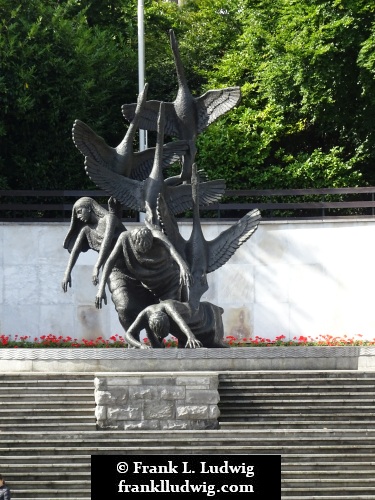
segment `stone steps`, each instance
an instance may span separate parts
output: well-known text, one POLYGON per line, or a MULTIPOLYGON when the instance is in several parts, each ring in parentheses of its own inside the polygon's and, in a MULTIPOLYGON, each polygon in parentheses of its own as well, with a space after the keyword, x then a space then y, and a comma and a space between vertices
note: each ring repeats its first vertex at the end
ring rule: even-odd
POLYGON ((0 452, 1 473, 6 477, 12 493, 12 500, 36 500, 43 499, 66 500, 89 500, 91 480, 90 471, 90 453, 83 455, 75 453, 76 435, 82 437, 82 432, 89 432, 94 435, 96 428, 95 422, 94 379, 93 374, 19 373, 0 374, 0 436, 10 445, 4 453, 0 452), (69 445, 65 454, 57 454, 53 447, 48 454, 44 453, 46 440, 53 435, 58 436, 69 445), (19 439, 23 441, 25 449, 20 452, 19 439))
POLYGON ((221 413, 220 421, 227 429, 230 421, 237 430, 240 426, 239 422, 263 420, 261 421, 293 421, 314 420, 346 422, 350 420, 352 426, 355 420, 371 420, 375 413, 375 376, 373 372, 367 372, 349 371, 345 372, 337 371, 324 372, 314 371, 308 372, 282 372, 282 378, 279 372, 270 372, 224 373, 220 375, 220 402, 219 406, 221 413))
POLYGON ((0 373, 0 433, 10 433, 21 429, 31 431, 53 430, 57 432, 68 430, 74 431, 85 430, 95 430, 95 419, 94 414, 95 404, 93 390, 93 374, 81 374, 71 373, 61 374, 57 377, 55 373, 24 373, 16 374, 0 373))
POLYGON ((220 429, 261 429, 278 428, 293 429, 297 432, 302 429, 315 429, 319 428, 326 429, 350 429, 354 426, 359 426, 364 427, 367 429, 375 429, 375 420, 365 420, 358 418, 358 420, 349 420, 345 419, 341 421, 331 416, 332 420, 323 420, 324 415, 320 413, 321 419, 319 420, 296 420, 288 419, 288 415, 285 415, 283 420, 276 420, 270 416, 269 420, 260 415, 258 419, 256 415, 251 419, 241 420, 242 416, 239 413, 236 417, 238 421, 228 420, 230 421, 221 420, 220 425, 220 429))
MULTIPOLYGON (((270 453, 277 448, 268 447, 275 443, 276 436, 281 437, 278 441, 282 455, 282 500, 356 500, 375 499, 375 481, 373 474, 375 467, 372 440, 372 434, 375 428, 375 372, 341 371, 328 372, 316 371, 304 372, 300 371, 278 372, 221 373, 219 378, 220 408, 220 429, 239 433, 245 429, 257 436, 270 453), (259 431, 269 434, 270 439, 262 439, 259 431), (296 455, 298 447, 303 454, 296 455), (280 434, 274 433, 275 429, 281 430, 280 434), (293 444, 292 434, 296 439, 293 444)), ((247 445, 252 441, 246 438, 247 445)))
MULTIPOLYGON (((283 500, 295 497, 297 492, 305 496, 309 489, 310 480, 314 486, 314 494, 331 493, 335 491, 335 487, 330 485, 329 481, 323 481, 322 471, 327 475, 331 470, 331 484, 337 469, 350 471, 346 480, 341 483, 341 491, 345 495, 352 494, 352 489, 358 478, 353 478, 353 463, 360 452, 358 447, 336 445, 324 450, 322 446, 315 447, 315 453, 308 452, 307 447, 303 447, 305 453, 301 454, 301 448, 298 439, 291 446, 273 447, 259 445, 259 440, 255 439, 253 445, 244 444, 252 433, 242 432, 235 438, 231 433, 220 431, 160 431, 156 432, 142 431, 147 434, 147 439, 140 439, 139 433, 134 431, 110 432, 111 438, 107 436, 108 432, 102 431, 94 433, 64 433, 61 440, 46 435, 43 443, 36 447, 35 433, 21 433, 6 441, 12 445, 6 450, 0 449, 0 463, 4 464, 4 452, 9 451, 8 461, 9 468, 4 469, 10 484, 14 481, 15 486, 12 490, 14 499, 36 498, 47 498, 46 490, 54 498, 59 498, 59 485, 63 488, 70 486, 66 498, 89 498, 89 467, 91 454, 178 454, 191 455, 216 453, 228 455, 242 453, 256 454, 261 453, 282 453, 282 458, 283 482, 283 500), (11 463, 17 463, 20 467, 20 458, 31 452, 35 454, 36 448, 38 452, 39 467, 42 468, 40 479, 36 475, 37 462, 29 455, 29 473, 24 464, 21 472, 15 473, 11 463), (76 476, 80 469, 71 462, 73 458, 78 461, 79 467, 85 468, 87 476, 81 473, 79 481, 65 480, 61 476, 76 476), (50 453, 44 457, 54 458, 48 470, 43 469, 43 453, 50 453), (310 475, 311 468, 315 468, 315 473, 310 475), (87 489, 81 488, 86 480, 87 489), (18 480, 23 475, 22 482, 18 480), (297 474, 303 477, 296 478, 297 474)), ((372 490, 372 468, 375 462, 375 454, 369 452, 375 448, 371 445, 367 450, 367 457, 360 455, 363 460, 360 467, 362 483, 366 485, 367 493, 372 490), (363 476, 365 467, 369 467, 367 477, 363 476)), ((356 487, 356 495, 361 490, 356 487)), ((42 440, 42 434, 38 438, 42 440)))
POLYGON ((92 405, 93 403, 92 393, 73 393, 69 394, 55 393, 49 393, 41 394, 34 391, 25 394, 0 394, 0 400, 4 405, 8 404, 10 407, 21 404, 28 405, 33 404, 35 407, 48 404, 55 405, 65 404, 69 405, 79 401, 81 405, 92 405), (48 402, 44 399, 47 398, 48 402))
POLYGON ((362 372, 245 372, 220 374, 221 416, 219 430, 111 431, 95 430, 94 415, 93 374, 82 374, 82 385, 79 374, 58 374, 8 375, 7 379, 0 373, 0 456, 1 472, 7 479, 12 491, 12 500, 36 500, 48 498, 56 500, 88 500, 90 496, 90 467, 91 455, 195 455, 282 454, 282 500, 356 500, 375 499, 375 418, 375 407, 371 410, 369 401, 375 400, 375 374, 362 372), (33 397, 23 395, 26 391, 35 396, 37 404, 31 405, 33 397), (315 400, 309 393, 311 386, 316 390, 315 400), (323 395, 324 405, 320 400, 319 394, 323 395), (332 395, 331 406, 327 403, 332 395), (341 404, 332 404, 335 399, 341 404))
POLYGON ((358 411, 354 412, 336 413, 323 413, 309 412, 308 417, 302 409, 299 413, 292 414, 287 412, 274 415, 272 413, 252 412, 249 414, 245 414, 242 412, 228 412, 220 416, 220 425, 227 426, 231 423, 236 427, 250 423, 254 423, 258 422, 262 425, 267 423, 271 426, 273 422, 282 422, 282 424, 288 427, 293 426, 295 421, 302 422, 304 418, 309 420, 314 419, 318 425, 323 427, 324 422, 336 422, 342 425, 346 425, 348 422, 352 422, 352 425, 359 425, 364 420, 375 418, 375 413, 366 413, 365 418, 362 414, 362 418, 358 415, 358 411))

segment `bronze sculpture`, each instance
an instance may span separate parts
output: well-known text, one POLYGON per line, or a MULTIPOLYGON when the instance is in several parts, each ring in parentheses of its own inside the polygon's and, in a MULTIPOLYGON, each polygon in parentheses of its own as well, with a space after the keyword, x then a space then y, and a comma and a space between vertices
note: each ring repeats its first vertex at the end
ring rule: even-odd
MULTIPOLYGON (((85 161, 85 168, 87 173, 96 185, 104 190, 110 195, 115 196, 117 200, 129 208, 139 211, 146 212, 146 202, 151 208, 154 217, 155 214, 157 196, 162 192, 170 211, 175 214, 184 212, 192 207, 191 187, 187 184, 180 184, 176 186, 170 186, 164 180, 162 172, 162 157, 164 133, 164 103, 159 104, 157 147, 156 145, 154 160, 152 169, 148 178, 143 181, 141 181, 122 176, 106 168, 101 163, 85 161)), ((200 186, 201 196, 201 206, 206 206, 220 199, 225 190, 225 182, 221 180, 202 182, 200 186)), ((191 142, 188 146, 192 147, 191 142)))
POLYGON ((204 237, 200 222, 199 211, 199 191, 198 178, 196 172, 196 164, 193 162, 191 182, 193 207, 193 228, 189 240, 185 241, 179 233, 178 226, 161 195, 158 200, 158 213, 163 229, 177 250, 187 262, 192 275, 192 283, 189 302, 194 308, 198 308, 201 297, 208 289, 208 285, 206 275, 224 265, 241 245, 248 240, 257 228, 260 218, 260 212, 256 209, 248 213, 232 226, 211 241, 207 241, 204 237))
MULTIPOLYGON (((187 84, 186 78, 174 32, 170 29, 170 42, 174 58, 179 88, 175 101, 171 103, 165 103, 166 117, 165 134, 177 138, 195 142, 197 135, 222 115, 237 105, 240 99, 240 87, 233 87, 217 90, 211 90, 197 98, 193 97, 187 84)), ((155 100, 146 102, 141 112, 141 116, 139 120, 139 128, 147 130, 156 130, 160 102, 155 100)), ((190 181, 193 156, 187 152, 183 158, 181 174, 174 178, 169 179, 168 183, 190 181)), ((121 106, 124 117, 130 121, 134 119, 136 112, 136 104, 125 105, 121 106)))
MULTIPOLYGON (((99 165, 112 171, 119 175, 129 177, 133 179, 144 180, 150 175, 151 170, 154 160, 155 148, 150 148, 141 152, 134 152, 133 147, 133 143, 138 126, 141 111, 145 104, 148 86, 146 83, 144 90, 139 95, 137 102, 135 116, 126 133, 123 139, 115 149, 111 147, 86 124, 79 120, 75 120, 72 131, 73 142, 79 150, 86 158, 85 164, 94 166, 99 165)), ((162 168, 165 168, 177 161, 188 149, 187 141, 174 141, 163 146, 162 161, 162 168)))
POLYGON ((110 198, 108 204, 108 210, 103 209, 96 201, 88 197, 82 197, 73 206, 70 228, 64 242, 63 246, 71 253, 62 284, 65 293, 71 285, 71 272, 81 252, 86 252, 89 248, 99 253, 98 259, 94 267, 92 280, 94 284, 98 283, 99 270, 103 266, 111 251, 120 233, 126 230, 116 212, 119 208, 116 200, 110 198))
POLYGON ((171 29, 170 36, 179 84, 176 100, 172 103, 146 101, 147 83, 136 104, 122 105, 123 115, 131 122, 127 133, 117 148, 111 148, 84 123, 76 119, 73 128, 73 142, 85 157, 85 170, 94 183, 109 194, 108 211, 89 198, 83 198, 77 201, 73 209, 71 226, 63 245, 72 253, 61 285, 65 293, 71 284, 71 272, 80 252, 90 248, 100 253, 93 271, 92 282, 99 286, 94 303, 99 310, 106 301, 105 287, 107 283, 129 346, 140 348, 148 347, 139 340, 141 330, 145 329, 152 348, 164 347, 163 339, 171 333, 179 340, 178 347, 229 347, 224 343, 223 311, 221 307, 201 299, 208 288, 207 275, 225 264, 238 248, 251 237, 259 225, 260 215, 258 210, 251 211, 213 240, 206 241, 201 226, 199 209, 219 200, 225 190, 225 180, 200 181, 195 160, 197 135, 220 116, 238 103, 240 98, 240 89, 236 87, 210 91, 197 99, 192 96, 187 85, 175 37, 171 29), (158 131, 156 147, 138 153, 133 151, 134 134, 138 128, 158 131), (121 224, 122 207, 147 212, 143 227, 129 231, 121 224), (175 215, 193 209, 193 230, 187 241, 181 236, 175 215), (163 168, 180 157, 182 166, 180 175, 164 179, 163 168), (163 145, 165 134, 179 139, 163 145))
POLYGON ((190 287, 190 272, 186 263, 176 251, 166 236, 158 229, 150 229, 145 226, 131 231, 123 232, 118 238, 115 246, 105 263, 96 298, 96 304, 99 309, 105 296, 104 288, 112 270, 119 260, 123 259, 122 266, 126 275, 139 282, 154 295, 156 299, 164 300, 169 299, 181 300, 184 287, 190 287))
MULTIPOLYGON (((99 255, 92 274, 92 281, 95 286, 99 283, 99 272, 108 258, 120 234, 126 231, 120 219, 120 210, 118 202, 110 197, 108 204, 110 209, 106 210, 91 198, 86 197, 78 199, 73 208, 70 228, 64 242, 64 247, 71 253, 62 283, 63 292, 67 292, 72 283, 71 272, 81 252, 85 252, 90 249, 96 251, 99 255)), ((119 259, 112 267, 107 282, 120 322, 125 330, 129 327, 143 308, 145 304, 150 305, 157 302, 152 293, 136 281, 126 275, 123 262, 119 259)))
POLYGON ((143 328, 147 330, 149 339, 152 347, 162 347, 161 341, 170 333, 178 339, 178 347, 220 347, 225 348, 229 346, 224 342, 224 329, 222 319, 223 308, 205 301, 200 302, 198 308, 195 308, 187 302, 183 302, 169 299, 147 307, 140 313, 134 322, 125 333, 125 338, 130 345, 139 348, 145 348, 145 345, 135 339, 143 328))

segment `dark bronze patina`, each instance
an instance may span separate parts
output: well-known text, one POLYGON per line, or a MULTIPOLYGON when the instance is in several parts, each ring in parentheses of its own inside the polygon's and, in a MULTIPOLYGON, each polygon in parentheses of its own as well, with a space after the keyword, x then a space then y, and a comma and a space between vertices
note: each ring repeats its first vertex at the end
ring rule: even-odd
POLYGON ((140 340, 140 333, 144 328, 153 348, 163 347, 163 339, 171 333, 177 338, 179 347, 225 347, 222 308, 201 299, 208 289, 207 274, 223 266, 243 243, 248 240, 257 228, 260 220, 260 210, 254 209, 210 242, 205 239, 201 225, 199 209, 218 201, 225 192, 225 180, 201 180, 195 160, 197 135, 222 115, 234 107, 240 101, 240 88, 236 87, 210 91, 195 99, 188 88, 175 35, 171 29, 170 38, 177 74, 179 88, 174 102, 147 101, 147 83, 136 103, 122 106, 123 116, 131 122, 125 137, 116 148, 112 148, 87 125, 78 119, 73 124, 73 141, 84 156, 86 172, 97 186, 110 195, 107 211, 91 198, 79 198, 73 209, 71 225, 63 245, 71 254, 61 287, 66 292, 71 285, 71 273, 80 253, 89 249, 98 251, 98 259, 93 270, 92 281, 98 288, 95 304, 99 310, 107 300, 104 286, 108 286, 129 346, 140 348, 149 347, 140 340), (157 147, 134 153, 133 142, 138 128, 157 131, 157 147), (146 213, 144 225, 129 232, 121 223, 122 208, 128 208, 146 213), (193 209, 193 226, 190 238, 186 240, 181 236, 175 215, 193 209), (178 159, 182 166, 180 175, 164 179, 163 170, 178 159), (165 135, 177 139, 163 145, 165 135))

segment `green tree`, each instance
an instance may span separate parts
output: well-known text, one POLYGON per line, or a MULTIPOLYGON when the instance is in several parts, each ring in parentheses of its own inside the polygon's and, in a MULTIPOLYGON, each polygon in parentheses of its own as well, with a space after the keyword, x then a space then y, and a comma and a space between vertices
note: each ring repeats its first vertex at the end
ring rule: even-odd
POLYGON ((79 188, 90 185, 83 169, 83 158, 74 147, 71 137, 71 128, 75 119, 79 118, 85 121, 114 145, 121 141, 125 130, 125 123, 121 115, 121 104, 134 101, 136 93, 136 54, 133 47, 127 43, 125 32, 113 34, 113 30, 88 24, 87 15, 88 7, 77 10, 77 2, 73 0, 57 3, 51 0, 21 0, 16 7, 12 0, 0 0, 0 50, 2 55, 0 65, 0 175, 7 187, 26 189, 51 188, 79 188))
MULTIPOLYGON (((198 163, 213 178, 225 177, 230 188, 315 187, 375 184, 375 132, 372 124, 375 110, 375 5, 369 0, 191 0, 179 3, 156 0, 145 0, 146 79, 149 83, 149 98, 170 101, 176 97, 177 83, 168 34, 170 28, 175 29, 191 92, 199 96, 209 89, 240 85, 243 97, 240 105, 208 128, 198 139, 198 163)), ((122 138, 127 127, 119 109, 122 103, 135 101, 138 90, 137 65, 137 0, 49 0, 0 0, 0 187, 21 188, 68 188, 95 187, 84 174, 83 158, 72 144, 71 129, 74 119, 81 118, 115 147, 122 138)))
POLYGON ((237 3, 243 31, 210 75, 209 85, 241 85, 243 93, 241 106, 209 129, 199 140, 200 166, 228 179, 232 187, 327 187, 373 183, 375 179, 373 169, 375 151, 373 129, 370 118, 374 113, 373 101, 374 69, 374 5, 370 2, 303 0, 250 0, 237 3))

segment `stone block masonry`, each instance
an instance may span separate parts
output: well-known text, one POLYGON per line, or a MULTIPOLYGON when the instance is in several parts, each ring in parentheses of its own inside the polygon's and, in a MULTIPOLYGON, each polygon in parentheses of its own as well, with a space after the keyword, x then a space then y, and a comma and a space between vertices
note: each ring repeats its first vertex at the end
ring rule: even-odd
POLYGON ((132 430, 181 429, 185 430, 202 429, 214 429, 218 428, 219 409, 218 374, 214 372, 163 372, 131 373, 102 372, 95 374, 95 383, 96 421, 98 429, 119 430, 132 430))

